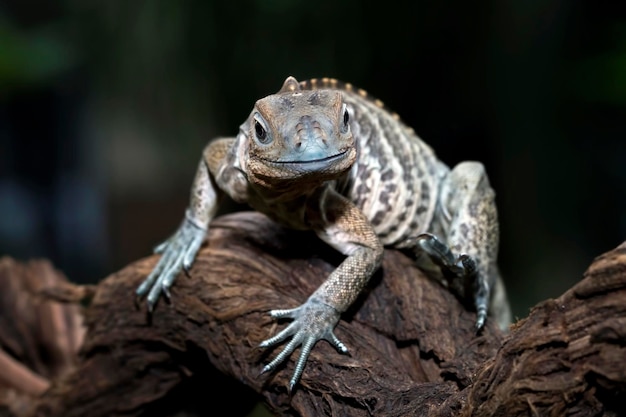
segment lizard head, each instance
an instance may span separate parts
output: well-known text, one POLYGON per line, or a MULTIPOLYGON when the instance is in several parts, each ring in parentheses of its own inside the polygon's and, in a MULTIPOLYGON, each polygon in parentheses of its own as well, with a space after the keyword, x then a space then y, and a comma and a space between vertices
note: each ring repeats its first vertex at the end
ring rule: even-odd
POLYGON ((263 185, 276 185, 280 183, 298 181, 298 185, 304 182, 321 182, 337 178, 349 170, 356 158, 355 141, 350 128, 350 114, 340 91, 332 90, 302 90, 297 80, 292 77, 288 77, 279 91, 256 102, 247 126, 249 142, 248 159, 249 178, 254 182, 263 185))

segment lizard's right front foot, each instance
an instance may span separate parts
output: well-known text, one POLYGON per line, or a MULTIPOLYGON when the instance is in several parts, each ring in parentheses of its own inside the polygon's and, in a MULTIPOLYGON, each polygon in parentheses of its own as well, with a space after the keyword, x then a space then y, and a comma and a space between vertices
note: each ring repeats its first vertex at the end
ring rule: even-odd
POLYGON ((147 294, 147 300, 148 310, 152 311, 162 292, 169 299, 169 289, 182 269, 188 270, 192 264, 205 236, 206 229, 199 227, 186 217, 176 232, 168 239, 156 247, 154 252, 162 254, 161 258, 150 274, 141 284, 136 291, 136 295, 140 298, 147 294))
POLYGON ((274 369, 289 356, 298 346, 302 345, 301 351, 295 367, 294 373, 289 384, 290 393, 301 376, 310 353, 313 347, 319 340, 324 339, 328 341, 338 350, 344 354, 349 350, 335 335, 333 331, 340 317, 340 313, 332 307, 318 300, 314 297, 310 297, 306 302, 297 308, 286 310, 271 310, 270 315, 274 318, 289 318, 295 320, 276 335, 262 342, 259 347, 265 348, 278 344, 291 337, 290 341, 282 351, 268 364, 264 367, 261 373, 265 373, 274 369))

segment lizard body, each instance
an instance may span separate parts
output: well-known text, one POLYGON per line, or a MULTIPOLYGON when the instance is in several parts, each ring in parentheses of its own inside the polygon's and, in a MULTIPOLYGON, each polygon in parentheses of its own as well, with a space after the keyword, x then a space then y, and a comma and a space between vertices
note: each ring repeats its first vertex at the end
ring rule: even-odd
POLYGON ((227 195, 294 229, 314 231, 318 237, 347 257, 301 307, 270 311, 271 316, 294 319, 285 329, 261 344, 263 348, 290 339, 285 348, 262 371, 272 370, 302 344, 302 348, 289 388, 298 381, 313 345, 320 339, 326 339, 342 352, 348 350, 333 333, 341 314, 349 308, 380 264, 384 245, 411 250, 421 266, 460 297, 473 299, 477 312, 476 329, 483 327, 488 310, 503 328, 509 324, 510 312, 497 267, 498 225, 494 196, 482 164, 475 162, 462 162, 452 169, 438 160, 432 149, 380 102, 361 90, 333 79, 312 79, 301 83, 289 76, 279 92, 259 100, 235 138, 221 138, 207 144, 197 171, 185 220, 175 234, 155 250, 164 254, 153 271, 137 290, 139 296, 147 295, 149 309, 153 307, 162 292, 169 297, 169 289, 181 269, 190 267, 223 195, 227 195))

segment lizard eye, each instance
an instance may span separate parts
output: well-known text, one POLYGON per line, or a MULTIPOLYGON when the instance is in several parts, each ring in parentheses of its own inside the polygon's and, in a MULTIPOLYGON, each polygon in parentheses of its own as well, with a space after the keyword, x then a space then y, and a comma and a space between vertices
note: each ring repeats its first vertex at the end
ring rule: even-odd
POLYGON ((342 131, 346 132, 348 130, 349 126, 349 122, 350 118, 348 110, 346 105, 344 103, 342 108, 343 112, 343 122, 342 131))
POLYGON ((262 122, 255 117, 253 122, 254 126, 254 133, 256 138, 260 143, 265 144, 270 143, 271 139, 268 134, 267 130, 264 126, 262 122))

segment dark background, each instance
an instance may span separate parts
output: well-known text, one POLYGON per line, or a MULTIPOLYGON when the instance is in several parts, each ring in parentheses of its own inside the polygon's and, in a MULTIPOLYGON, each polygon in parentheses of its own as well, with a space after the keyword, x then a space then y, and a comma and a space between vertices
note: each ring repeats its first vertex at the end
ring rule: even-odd
POLYGON ((383 100, 436 149, 442 160, 451 166, 466 158, 484 161, 497 195, 501 221, 501 266, 517 316, 526 317, 529 307, 546 298, 557 296, 579 279, 593 257, 620 244, 626 233, 626 2, 561 0, 417 1, 412 2, 251 0, 236 1, 6 0, 0 4, 0 253, 20 258, 48 257, 75 282, 94 282, 152 251, 151 247, 174 231, 182 218, 192 179, 204 144, 217 135, 234 135, 255 100, 279 89, 287 74, 301 79, 329 76, 349 81, 383 100))

